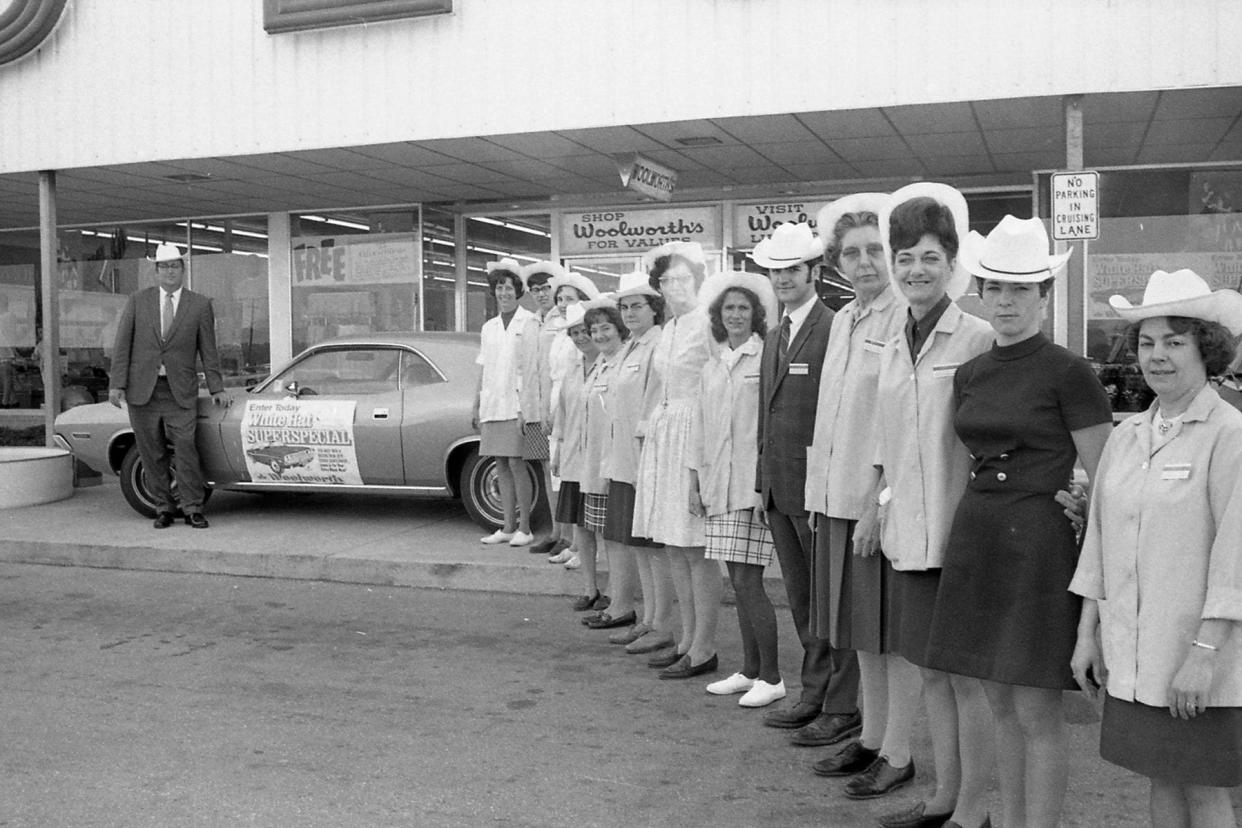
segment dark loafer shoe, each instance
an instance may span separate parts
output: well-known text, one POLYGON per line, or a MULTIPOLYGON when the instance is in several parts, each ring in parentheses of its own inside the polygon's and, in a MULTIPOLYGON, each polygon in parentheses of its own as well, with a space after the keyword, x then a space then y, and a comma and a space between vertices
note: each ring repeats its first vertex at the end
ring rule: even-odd
POLYGON ((194 513, 185 515, 185 524, 196 529, 205 529, 209 528, 209 524, 203 513, 194 513))
POLYGON ((153 528, 158 529, 165 529, 170 527, 174 521, 174 516, 170 513, 162 512, 157 514, 153 522, 153 528))
POLYGON ((800 702, 791 708, 771 712, 765 716, 763 722, 766 726, 783 729, 791 729, 800 728, 814 721, 820 714, 821 710, 819 706, 804 702, 800 702))
POLYGON ((684 657, 684 654, 677 653, 675 648, 647 660, 647 666, 651 668, 660 669, 666 668, 675 664, 684 657))
POLYGON ((597 589, 592 596, 582 595, 575 599, 572 605, 573 610, 577 612, 582 612, 590 610, 596 607, 602 596, 597 589))
POLYGON ((821 713, 815 720, 796 731, 791 737, 791 744, 811 747, 835 744, 861 731, 861 716, 858 711, 848 714, 831 714, 821 713))
POLYGON ((546 540, 533 544, 528 549, 528 553, 547 555, 551 554, 551 550, 557 545, 558 541, 551 539, 546 540))
POLYGON ((636 614, 633 610, 621 616, 615 617, 605 611, 599 615, 587 621, 587 626, 592 629, 608 629, 635 624, 636 622, 636 614))
POLYGON ((657 676, 661 679, 681 679, 690 678, 718 670, 718 658, 715 654, 705 661, 697 665, 691 664, 690 658, 687 653, 679 659, 675 664, 661 671, 657 676))
POLYGON ((936 814, 926 814, 926 802, 919 802, 905 810, 889 814, 879 817, 878 824, 883 828, 943 828, 950 820, 952 813, 936 814))
POLYGON ((900 768, 893 767, 884 757, 880 757, 868 768, 845 785, 845 795, 851 799, 860 800, 877 798, 888 794, 908 784, 915 777, 915 769, 913 761, 900 768))
POLYGON ((817 775, 828 777, 838 777, 851 776, 861 773, 869 768, 879 757, 878 751, 866 748, 857 739, 848 743, 843 749, 831 756, 814 763, 813 770, 817 775))

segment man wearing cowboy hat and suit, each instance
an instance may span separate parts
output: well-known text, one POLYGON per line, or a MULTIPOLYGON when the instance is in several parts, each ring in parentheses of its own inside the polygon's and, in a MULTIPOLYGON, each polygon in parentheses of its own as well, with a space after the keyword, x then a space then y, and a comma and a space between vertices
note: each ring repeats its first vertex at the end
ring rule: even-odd
POLYGON ((804 651, 800 699, 793 707, 767 714, 765 725, 796 730, 792 742, 809 746, 835 743, 858 731, 862 723, 857 708, 859 676, 857 659, 853 651, 834 651, 828 640, 816 637, 810 628, 810 565, 814 546, 805 505, 806 452, 814 432, 820 377, 833 314, 816 296, 814 269, 825 248, 807 224, 784 223, 757 245, 750 258, 767 271, 783 312, 781 322, 766 335, 761 361, 757 484, 776 549, 795 626, 804 651))
POLYGON ((198 390, 197 362, 200 358, 214 404, 227 406, 230 400, 224 392, 215 338, 213 309, 210 298, 184 288, 185 264, 183 255, 175 244, 159 244, 154 259, 158 286, 142 289, 131 295, 119 321, 113 353, 109 400, 116 407, 126 404, 150 490, 158 503, 154 527, 160 529, 171 526, 178 504, 171 491, 170 466, 167 442, 173 443, 172 467, 186 524, 198 529, 209 527, 201 511, 206 489, 195 442, 198 390))

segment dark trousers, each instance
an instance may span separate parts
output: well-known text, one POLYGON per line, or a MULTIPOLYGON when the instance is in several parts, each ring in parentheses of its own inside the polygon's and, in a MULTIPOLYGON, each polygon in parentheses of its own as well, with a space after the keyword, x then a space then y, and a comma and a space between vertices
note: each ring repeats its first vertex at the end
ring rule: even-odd
POLYGON ((825 713, 851 713, 856 710, 859 684, 859 671, 856 653, 851 650, 834 649, 827 639, 818 638, 812 633, 810 621, 811 577, 811 562, 814 551, 814 543, 806 512, 788 514, 770 509, 766 513, 778 558, 795 627, 804 651, 801 673, 801 702, 820 706, 825 713))
POLYGON ((161 377, 157 382, 151 398, 146 405, 127 405, 131 425, 134 429, 138 451, 143 462, 148 489, 156 501, 158 512, 175 513, 178 507, 186 514, 201 512, 205 493, 205 487, 195 440, 197 408, 182 408, 177 404, 165 379, 161 377), (170 487, 174 474, 178 491, 175 497, 170 487), (168 442, 172 443, 174 455, 171 464, 167 447, 168 442))

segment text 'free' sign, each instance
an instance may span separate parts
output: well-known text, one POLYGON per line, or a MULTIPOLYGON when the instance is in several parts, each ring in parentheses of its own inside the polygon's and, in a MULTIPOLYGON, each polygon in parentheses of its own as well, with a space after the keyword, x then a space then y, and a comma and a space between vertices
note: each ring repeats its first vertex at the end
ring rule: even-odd
POLYGON ((1099 238, 1099 226, 1098 171, 1074 171, 1051 174, 1051 204, 1053 239, 1067 241, 1099 238))

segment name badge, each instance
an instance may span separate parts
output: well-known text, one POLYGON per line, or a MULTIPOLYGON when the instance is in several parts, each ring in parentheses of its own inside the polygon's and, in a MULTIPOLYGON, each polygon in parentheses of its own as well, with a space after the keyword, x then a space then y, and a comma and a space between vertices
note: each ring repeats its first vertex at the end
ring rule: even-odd
POLYGON ((593 391, 601 394, 607 392, 609 387, 607 383, 595 383, 592 388, 593 391))
POLYGON ((959 362, 954 364, 933 365, 932 370, 932 374, 934 378, 953 378, 958 367, 961 367, 959 362))
POLYGON ((749 382, 758 382, 760 378, 760 373, 752 373, 750 374, 745 374, 743 377, 744 381, 749 382))
POLYGON ((628 371, 633 372, 637 372, 641 369, 641 365, 636 363, 637 364, 627 364, 624 366, 628 371))
POLYGON ((864 351, 878 354, 883 351, 885 343, 874 339, 866 338, 863 344, 864 351))
POLYGON ((809 363, 791 363, 789 366, 789 375, 795 375, 804 376, 809 374, 809 363))
POLYGON ((1182 480, 1189 479, 1191 470, 1191 464, 1187 463, 1181 463, 1177 464, 1168 464, 1164 465, 1161 475, 1161 480, 1182 480))

